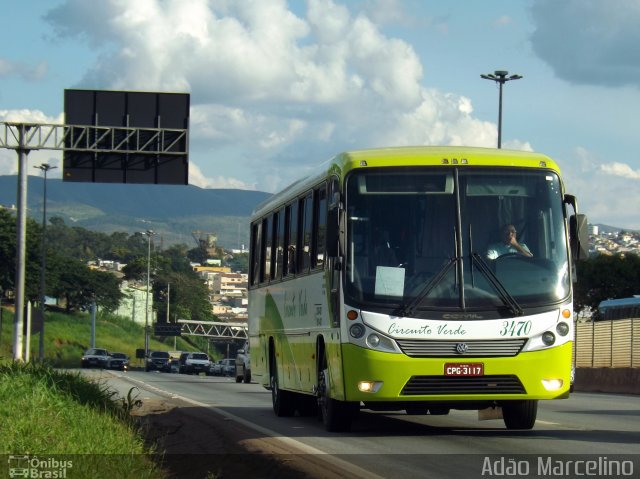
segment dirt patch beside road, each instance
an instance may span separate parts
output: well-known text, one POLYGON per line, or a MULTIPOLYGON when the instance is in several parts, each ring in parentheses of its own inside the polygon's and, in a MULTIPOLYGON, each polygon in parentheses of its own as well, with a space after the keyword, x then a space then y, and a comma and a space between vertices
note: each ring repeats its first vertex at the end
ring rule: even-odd
POLYGON ((281 479, 350 477, 346 472, 330 465, 316 456, 297 451, 275 438, 262 435, 254 430, 206 408, 192 406, 179 400, 145 399, 141 407, 134 410, 133 414, 141 426, 147 443, 156 447, 159 463, 169 474, 170 478, 212 479, 241 478, 276 478, 281 479))

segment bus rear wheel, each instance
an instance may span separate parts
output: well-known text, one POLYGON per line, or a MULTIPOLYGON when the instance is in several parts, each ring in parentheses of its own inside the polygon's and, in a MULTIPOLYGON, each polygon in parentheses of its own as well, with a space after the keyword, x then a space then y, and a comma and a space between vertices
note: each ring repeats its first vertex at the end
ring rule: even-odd
POLYGON ((537 415, 538 404, 538 400, 521 400, 519 401, 509 401, 502 403, 502 407, 503 419, 507 429, 524 429, 528 430, 533 428, 535 424, 537 415))
POLYGON ((271 373, 270 379, 272 402, 274 413, 279 417, 286 417, 291 416, 295 413, 294 395, 289 391, 281 390, 279 386, 277 367, 275 357, 272 357, 270 375, 271 373))
POLYGON ((354 417, 358 411, 358 404, 337 400, 329 397, 328 392, 329 388, 328 377, 328 369, 322 369, 319 374, 318 403, 321 419, 326 430, 330 432, 340 432, 349 431, 354 417))

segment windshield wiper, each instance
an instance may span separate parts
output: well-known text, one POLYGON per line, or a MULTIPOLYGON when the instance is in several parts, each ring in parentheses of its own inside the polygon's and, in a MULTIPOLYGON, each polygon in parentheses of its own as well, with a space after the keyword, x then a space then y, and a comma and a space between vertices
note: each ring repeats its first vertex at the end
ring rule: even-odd
POLYGON ((477 265, 479 270, 487 279, 497 292, 503 302, 514 316, 521 316, 525 313, 513 296, 508 291, 489 267, 481 256, 476 252, 472 252, 471 256, 473 263, 477 265))
POLYGON ((439 273, 430 280, 421 290, 418 295, 416 295, 412 301, 407 304, 401 306, 398 313, 399 316, 413 316, 416 308, 433 289, 438 285, 453 266, 458 262, 459 258, 450 258, 447 264, 441 269, 439 273))

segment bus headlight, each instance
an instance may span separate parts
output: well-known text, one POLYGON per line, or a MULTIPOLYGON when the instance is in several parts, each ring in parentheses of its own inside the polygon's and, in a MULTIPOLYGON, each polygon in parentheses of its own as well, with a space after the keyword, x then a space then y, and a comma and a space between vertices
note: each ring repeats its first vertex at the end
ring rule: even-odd
POLYGON ((383 382, 379 381, 359 381, 357 385, 359 391, 367 393, 375 393, 379 391, 383 384, 383 382))
POLYGON ((541 381, 544 387, 547 391, 556 391, 561 389, 564 383, 562 379, 546 379, 541 381))
POLYGON ((570 329, 569 325, 565 322, 561 322, 557 324, 556 329, 557 333, 561 336, 565 336, 569 333, 570 329))
POLYGON ((367 342, 368 346, 372 348, 376 348, 379 346, 380 342, 380 338, 377 334, 373 333, 367 337, 367 342))
POLYGON ((362 324, 358 323, 355 324, 351 325, 352 326, 348 329, 350 334, 353 338, 358 339, 363 337, 365 333, 365 328, 362 324))
POLYGON ((548 331, 544 333, 543 333, 541 338, 543 343, 547 346, 550 346, 554 344, 556 339, 555 335, 552 332, 548 331))

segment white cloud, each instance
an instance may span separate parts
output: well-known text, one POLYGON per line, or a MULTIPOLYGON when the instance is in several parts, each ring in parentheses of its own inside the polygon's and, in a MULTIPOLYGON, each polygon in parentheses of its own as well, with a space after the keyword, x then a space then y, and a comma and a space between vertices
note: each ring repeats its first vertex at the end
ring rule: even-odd
POLYGON ((634 170, 628 165, 623 163, 613 162, 615 163, 604 164, 600 166, 601 171, 606 174, 614 176, 618 176, 629 179, 638 180, 640 179, 640 170, 634 170))
MULTIPOLYGON (((200 166, 193 180, 205 185, 231 182, 269 191, 287 185, 304 165, 315 164, 344 149, 386 145, 433 144, 494 146, 496 142, 496 125, 475 119, 470 99, 425 88, 423 67, 413 47, 405 41, 385 35, 365 11, 351 10, 331 0, 309 0, 303 16, 292 13, 284 0, 207 1, 203 0, 105 0, 96 5, 79 0, 67 0, 47 15, 59 34, 85 39, 98 48, 100 55, 81 83, 80 87, 129 90, 190 91, 192 103, 190 161, 200 166), (226 158, 214 163, 209 158, 226 158)), ((402 5, 393 0, 367 2, 394 14, 395 22, 402 18, 402 5)))
POLYGON ((205 176, 197 165, 193 163, 190 163, 189 168, 189 184, 202 188, 221 189, 232 189, 255 190, 255 185, 251 185, 235 178, 215 177, 209 177, 205 176))
POLYGON ((568 192, 577 195, 580 212, 586 214, 590 223, 601 223, 619 227, 640 230, 640 217, 636 214, 630 214, 630 210, 640 203, 640 190, 637 183, 640 173, 621 163, 604 163, 598 155, 582 147, 577 147, 569 158, 558 160, 563 172, 568 192))
MULTIPOLYGON (((6 122, 13 123, 62 124, 62 114, 55 117, 48 116, 42 112, 37 110, 0 110, 0 123, 6 122)), ((53 150, 36 150, 30 152, 27 156, 27 175, 39 175, 42 171, 31 167, 43 163, 47 163, 57 168, 48 174, 49 177, 61 177, 62 156, 62 152, 53 150)), ((18 158, 15 150, 0 148, 0 175, 14 175, 18 174, 18 158)), ((4 135, 4 129, 0 129, 0 133, 4 135)))

